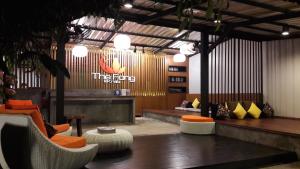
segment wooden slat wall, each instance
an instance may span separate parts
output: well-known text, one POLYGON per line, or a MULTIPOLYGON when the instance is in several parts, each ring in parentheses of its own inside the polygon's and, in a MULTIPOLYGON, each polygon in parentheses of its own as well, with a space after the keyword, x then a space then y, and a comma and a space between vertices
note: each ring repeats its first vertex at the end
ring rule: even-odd
MULTIPOLYGON (((210 81, 209 92, 209 99, 211 103, 224 103, 225 101, 246 100, 250 100, 254 101, 258 103, 262 102, 262 42, 257 42, 238 39, 231 39, 217 46, 210 54, 209 83, 210 81)), ((218 39, 213 36, 212 39, 218 39)))
MULTIPOLYGON (((143 53, 139 51, 135 53, 131 51, 118 51, 114 49, 107 49, 101 50, 95 47, 90 47, 89 49, 88 56, 83 58, 77 58, 72 56, 72 45, 66 45, 66 66, 70 72, 71 78, 65 80, 65 89, 120 89, 125 88, 131 90, 131 95, 136 96, 162 96, 166 95, 167 76, 166 75, 167 71, 166 62, 165 56, 161 55, 155 55, 149 52, 143 53), (120 84, 104 83, 102 79, 100 81, 99 79, 95 80, 92 75, 93 72, 97 73, 106 74, 100 69, 99 58, 104 55, 108 65, 111 65, 114 57, 118 57, 121 66, 126 66, 126 70, 124 73, 124 75, 136 76, 136 83, 130 83, 127 81, 122 81, 120 84)), ((51 89, 55 89, 55 77, 51 77, 51 89)), ((52 55, 55 59, 56 52, 55 51, 55 46, 52 49, 52 55)))
POLYGON ((24 62, 14 68, 14 72, 16 79, 15 87, 16 89, 23 88, 39 88, 44 83, 40 81, 46 79, 41 78, 42 72, 41 70, 31 71, 31 68, 24 62))

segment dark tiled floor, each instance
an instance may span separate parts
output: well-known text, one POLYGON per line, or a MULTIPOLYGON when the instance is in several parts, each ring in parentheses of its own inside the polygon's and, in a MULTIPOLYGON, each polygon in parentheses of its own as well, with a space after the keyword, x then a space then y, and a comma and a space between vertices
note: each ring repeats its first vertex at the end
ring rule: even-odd
POLYGON ((107 155, 101 154, 97 156, 93 162, 89 163, 86 167, 90 169, 96 169, 100 168, 111 169, 155 169, 198 168, 211 168, 215 169, 220 168, 253 168, 268 164, 286 162, 295 160, 296 155, 293 153, 259 145, 249 143, 223 137, 217 136, 203 136, 195 135, 177 134, 175 135, 168 135, 146 136, 135 137, 133 146, 129 151, 107 155))

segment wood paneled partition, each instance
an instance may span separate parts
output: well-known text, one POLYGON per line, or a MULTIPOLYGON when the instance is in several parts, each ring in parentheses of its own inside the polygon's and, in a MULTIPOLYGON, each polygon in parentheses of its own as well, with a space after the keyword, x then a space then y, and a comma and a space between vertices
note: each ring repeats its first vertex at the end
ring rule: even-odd
MULTIPOLYGON (((224 101, 243 100, 251 100, 257 102, 262 102, 262 91, 263 93, 262 84, 262 43, 260 42, 237 39, 232 39, 220 44, 210 53, 209 62, 210 67, 209 68, 209 93, 210 93, 209 97, 210 102, 215 103, 223 103, 224 101)), ((218 37, 212 36, 213 41, 218 37)))
MULTIPOLYGON (((162 96, 166 95, 167 79, 166 72, 167 74, 167 69, 166 60, 164 55, 156 55, 149 52, 143 53, 139 51, 135 53, 132 51, 118 51, 114 49, 107 49, 101 50, 95 47, 88 47, 88 56, 81 58, 72 56, 72 45, 66 45, 66 66, 70 72, 71 78, 65 80, 65 89, 130 89, 132 96, 162 96), (104 64, 112 68, 120 68, 125 67, 125 71, 119 75, 130 76, 134 76, 136 81, 132 83, 127 80, 122 81, 118 84, 114 83, 103 83, 103 77, 100 79, 94 79, 94 75, 91 73, 97 73, 109 75, 108 73, 104 72, 100 66, 100 60, 102 56, 104 59, 104 64), (120 63, 119 67, 113 64, 114 57, 120 63)), ((51 76, 51 89, 55 89, 55 78, 51 76)), ((55 46, 52 49, 52 55, 55 59, 56 54, 55 51, 55 46)))

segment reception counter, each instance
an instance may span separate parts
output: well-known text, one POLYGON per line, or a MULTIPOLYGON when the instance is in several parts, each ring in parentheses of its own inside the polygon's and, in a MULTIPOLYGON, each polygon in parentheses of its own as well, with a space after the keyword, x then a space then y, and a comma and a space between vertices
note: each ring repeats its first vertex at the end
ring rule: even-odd
MULTIPOLYGON (((114 96, 113 91, 101 90, 73 90, 71 91, 66 91, 65 94, 64 105, 64 109, 65 115, 76 115, 83 114, 85 117, 81 123, 97 124, 118 123, 122 123, 135 124, 135 97, 129 96, 114 96)), ((53 124, 56 119, 56 101, 55 92, 51 92, 50 109, 50 119, 53 124)))

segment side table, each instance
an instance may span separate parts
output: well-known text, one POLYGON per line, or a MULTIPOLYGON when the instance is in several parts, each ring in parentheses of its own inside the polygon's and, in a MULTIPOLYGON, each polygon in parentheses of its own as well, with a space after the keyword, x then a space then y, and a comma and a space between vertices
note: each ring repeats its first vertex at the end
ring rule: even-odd
POLYGON ((67 115, 65 116, 67 120, 67 121, 71 126, 72 121, 75 120, 76 120, 77 131, 77 135, 80 136, 82 136, 82 125, 81 123, 83 118, 84 120, 85 116, 84 114, 79 114, 81 115, 67 115))

